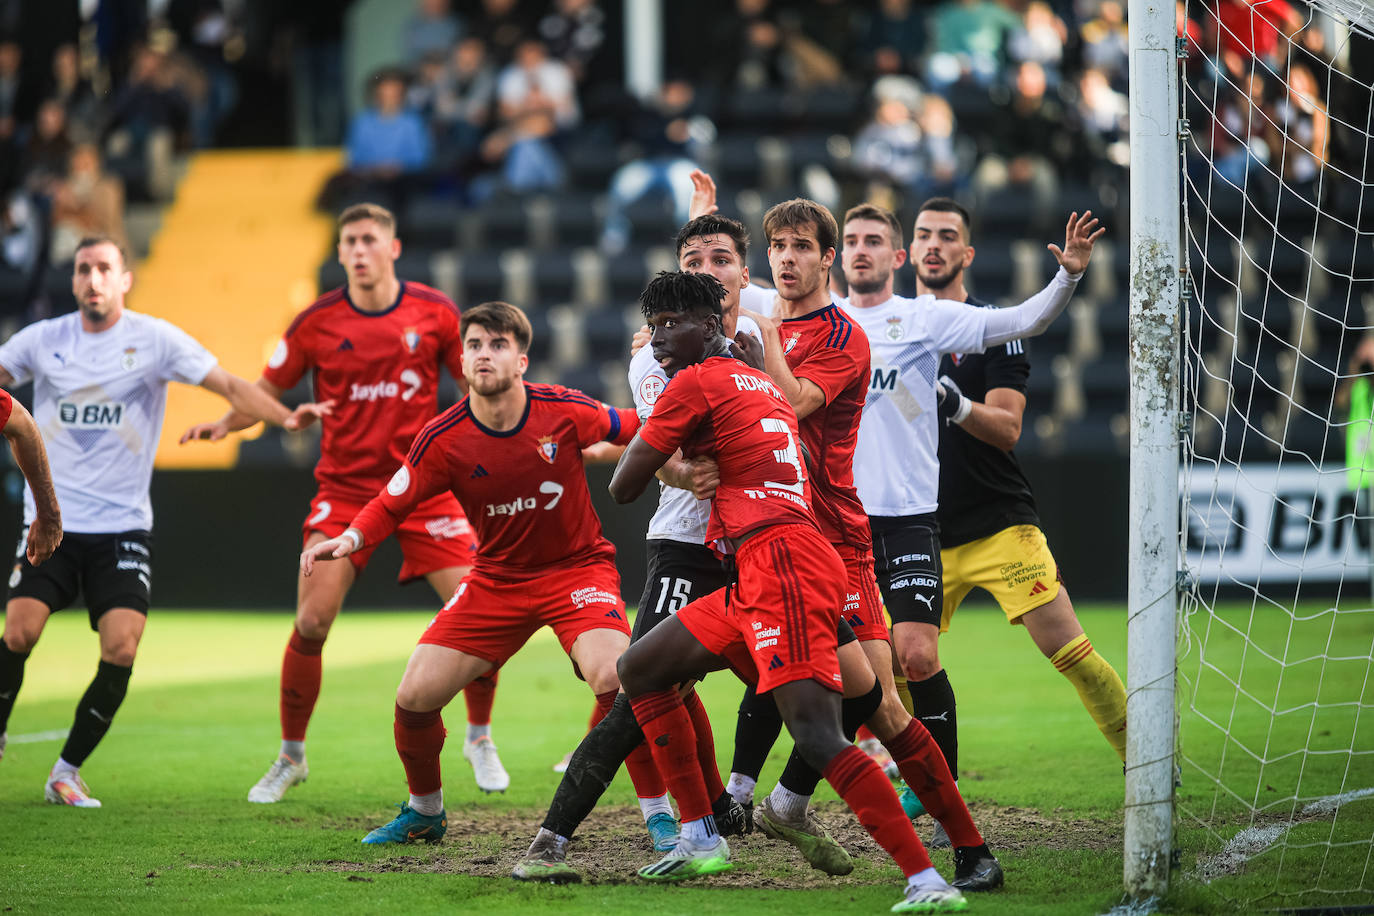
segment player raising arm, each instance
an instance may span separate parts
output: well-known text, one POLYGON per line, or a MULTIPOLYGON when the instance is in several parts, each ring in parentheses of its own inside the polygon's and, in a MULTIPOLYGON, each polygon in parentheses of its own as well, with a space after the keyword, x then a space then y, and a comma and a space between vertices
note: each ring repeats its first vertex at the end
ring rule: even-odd
MULTIPOLYGON (((225 371, 204 347, 171 323, 124 308, 134 278, 117 243, 105 236, 82 239, 75 254, 72 284, 79 311, 29 325, 0 347, 0 386, 34 380, 34 420, 45 435, 52 463, 52 482, 67 531, 52 556, 22 555, 11 582, 0 661, 0 730, 2 734, 23 680, 25 663, 51 615, 84 596, 92 629, 99 633, 100 661, 95 678, 79 702, 73 726, 44 789, 49 802, 89 808, 97 807, 78 771, 106 733, 125 695, 149 606, 152 569, 152 515, 149 486, 170 381, 198 385, 223 396, 235 410, 292 429, 301 419, 251 383, 225 371)), ((24 513, 32 537, 55 524, 51 495, 31 478, 24 513)))
POLYGON ((362 509, 340 536, 310 545, 301 556, 302 575, 309 577, 337 564, 326 563, 378 545, 424 500, 450 490, 474 521, 478 545, 474 566, 422 636, 411 657, 396 695, 395 738, 411 793, 398 818, 364 837, 365 844, 439 840, 446 828, 439 760, 445 736, 440 710, 477 677, 504 664, 540 626, 550 625, 603 709, 609 709, 620 687, 614 663, 630 641, 612 545, 604 538, 587 489, 581 450, 600 440, 625 445, 639 423, 633 411, 610 408, 575 390, 524 382, 532 331, 524 312, 506 303, 486 303, 464 313, 461 326, 468 396, 425 426, 386 487, 362 509))

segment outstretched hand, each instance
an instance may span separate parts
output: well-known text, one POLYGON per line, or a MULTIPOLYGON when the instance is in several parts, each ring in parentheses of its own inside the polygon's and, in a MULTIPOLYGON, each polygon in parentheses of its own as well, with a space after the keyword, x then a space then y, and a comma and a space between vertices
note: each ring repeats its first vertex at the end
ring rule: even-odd
POLYGON ((316 561, 342 559, 354 552, 354 543, 352 539, 341 536, 316 543, 303 551, 300 557, 300 568, 303 575, 307 577, 311 575, 316 561))
POLYGON ((186 430, 179 439, 179 444, 183 445, 190 441, 197 440, 218 441, 228 435, 229 431, 228 424, 222 421, 196 424, 186 430))
POLYGON ((322 418, 332 415, 335 401, 331 399, 323 402, 312 402, 304 403, 295 408, 292 412, 283 422, 283 427, 289 431, 300 431, 306 429, 322 418))
POLYGON ((1106 231, 1105 227, 1099 227, 1099 220, 1091 216, 1093 211, 1087 210, 1080 216, 1076 211, 1071 214, 1066 224, 1065 235, 1065 244, 1063 250, 1051 242, 1047 247, 1064 269, 1072 274, 1082 273, 1088 265, 1095 243, 1106 231))
POLYGON ((709 174, 699 168, 694 170, 690 175, 693 185, 693 192, 689 207, 689 220, 718 211, 716 184, 709 174))

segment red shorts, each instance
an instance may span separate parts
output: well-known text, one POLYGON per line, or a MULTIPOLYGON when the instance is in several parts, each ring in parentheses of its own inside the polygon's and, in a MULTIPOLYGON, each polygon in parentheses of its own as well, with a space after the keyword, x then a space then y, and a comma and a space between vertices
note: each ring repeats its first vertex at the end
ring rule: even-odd
POLYGON ((784 683, 812 679, 833 690, 841 691, 841 678, 837 654, 836 620, 844 597, 844 567, 831 545, 814 527, 798 524, 775 526, 748 539, 737 554, 738 583, 731 588, 727 607, 725 589, 720 589, 688 604, 676 614, 678 619, 706 649, 727 659, 739 674, 749 680, 752 668, 757 676, 757 690, 760 694, 784 683))
MULTIPOLYGON (((419 504, 394 532, 403 552, 403 563, 397 580, 403 583, 442 569, 471 566, 474 561, 477 544, 470 525, 455 497, 450 493, 443 493, 419 504)), ((320 532, 328 538, 339 537, 367 502, 359 502, 355 496, 344 496, 322 490, 316 494, 303 527, 303 543, 314 532, 320 532)), ((348 558, 360 574, 378 545, 366 545, 348 558)))
POLYGON ((858 641, 890 640, 890 633, 875 575, 873 554, 871 549, 862 549, 847 545, 833 545, 845 566, 847 581, 844 598, 843 615, 854 631, 858 641))
POLYGON ((568 569, 559 569, 531 579, 519 580, 493 579, 475 572, 469 573, 420 638, 419 643, 442 646, 487 660, 500 668, 541 626, 550 626, 568 654, 578 636, 593 629, 612 629, 630 635, 620 591, 620 580, 614 563, 604 561, 568 569))

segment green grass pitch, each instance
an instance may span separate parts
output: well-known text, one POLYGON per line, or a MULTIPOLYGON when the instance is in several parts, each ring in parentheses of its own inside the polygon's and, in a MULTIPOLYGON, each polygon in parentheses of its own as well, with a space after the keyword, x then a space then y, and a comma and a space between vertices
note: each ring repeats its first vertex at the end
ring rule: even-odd
MULTIPOLYGON (((438 847, 363 848, 357 840, 405 798, 405 780, 391 738, 393 692, 408 653, 431 613, 344 613, 325 648, 324 688, 309 737, 310 780, 275 806, 250 805, 244 795, 274 756, 277 744, 277 670, 290 623, 288 614, 188 613, 154 609, 126 701, 109 736, 82 770, 103 810, 62 809, 42 802, 42 785, 63 731, 93 671, 98 648, 83 613, 56 614, 28 664, 26 682, 9 725, 10 745, 0 766, 0 913, 271 913, 482 912, 713 913, 883 912, 900 897, 901 876, 863 837, 825 784, 816 798, 831 825, 849 822, 841 837, 865 859, 849 877, 834 880, 810 871, 791 851, 754 834, 734 844, 737 869, 723 881, 660 889, 633 882, 633 869, 654 859, 640 836, 631 788, 623 772, 576 838, 572 855, 583 866, 601 850, 596 882, 564 888, 524 885, 503 877, 525 846, 557 784, 551 765, 580 740, 592 703, 550 634, 544 630, 502 670, 493 730, 513 783, 505 795, 482 796, 460 754, 463 719, 461 699, 446 714, 450 735, 444 758, 449 835, 438 847)), ((961 788, 1007 870, 1006 890, 973 898, 969 912, 992 914, 1104 913, 1120 900, 1122 769, 1062 677, 995 611, 971 608, 961 612, 941 651, 959 696, 961 788)), ((1342 854, 1367 868, 1374 799, 1343 807, 1337 832, 1358 842, 1332 853, 1327 843, 1285 849, 1285 871, 1312 858, 1313 886, 1334 873, 1342 854)), ((713 720, 722 770, 727 770, 740 684, 719 673, 701 688, 713 720)), ((1080 608, 1083 623, 1098 650, 1125 674, 1125 614, 1120 607, 1080 608)), ((1180 879, 1173 912, 1226 911, 1228 896, 1180 879)), ((1183 824, 1179 843, 1188 857, 1215 850, 1215 836, 1183 824)), ((1188 804, 1205 806, 1213 791, 1203 780, 1184 777, 1188 804)), ((762 775, 761 792, 772 786, 790 744, 783 739, 762 775)), ((1366 689, 1343 670, 1324 679, 1322 692, 1366 689)), ((948 876, 953 868, 948 851, 934 853, 935 864, 948 876)), ((1266 880, 1252 870, 1226 882, 1266 880)))

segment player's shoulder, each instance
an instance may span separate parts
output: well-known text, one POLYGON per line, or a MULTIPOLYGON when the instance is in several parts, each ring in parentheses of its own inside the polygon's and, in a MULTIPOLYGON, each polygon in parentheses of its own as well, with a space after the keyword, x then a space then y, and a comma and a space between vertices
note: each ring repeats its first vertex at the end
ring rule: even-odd
POLYGON ((346 288, 341 286, 322 294, 310 305, 297 314, 285 332, 285 336, 290 337, 299 331, 309 323, 322 317, 334 309, 347 306, 346 288))
POLYGON ((542 403, 559 404, 570 404, 599 409, 603 408, 602 402, 579 390, 556 384, 534 383, 526 382, 527 395, 531 400, 542 403))
POLYGON ((403 290, 403 298, 419 304, 427 305, 442 311, 451 313, 455 317, 459 316, 460 310, 453 300, 438 289, 413 281, 404 281, 403 290))
POLYGON ((866 348, 868 344, 867 336, 862 327, 843 309, 833 303, 819 313, 818 318, 823 322, 827 329, 821 344, 822 346, 833 349, 843 350, 859 346, 866 348))
POLYGON ((417 464, 434 443, 446 435, 462 428, 467 423, 471 421, 472 416, 468 399, 465 397, 430 420, 417 435, 411 446, 408 458, 412 464, 417 464))

